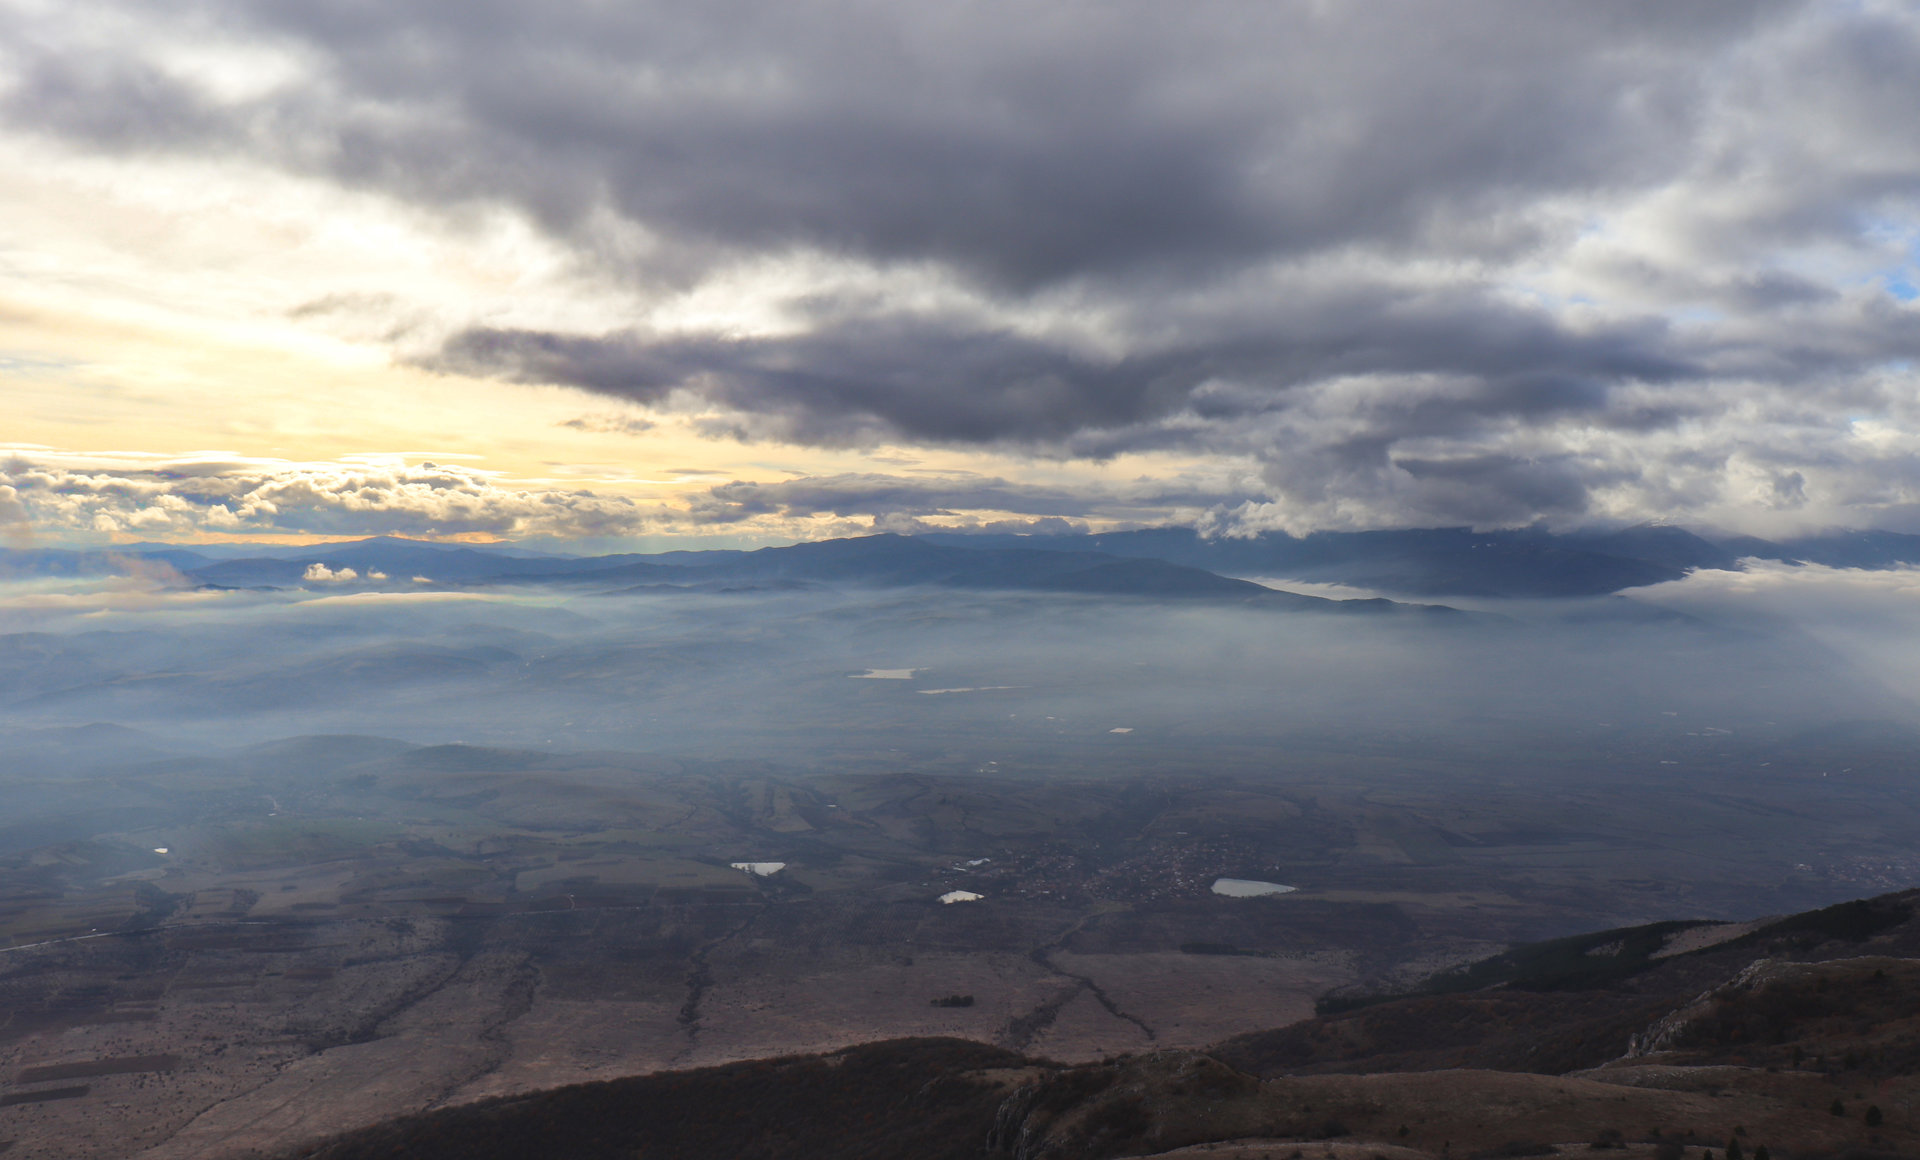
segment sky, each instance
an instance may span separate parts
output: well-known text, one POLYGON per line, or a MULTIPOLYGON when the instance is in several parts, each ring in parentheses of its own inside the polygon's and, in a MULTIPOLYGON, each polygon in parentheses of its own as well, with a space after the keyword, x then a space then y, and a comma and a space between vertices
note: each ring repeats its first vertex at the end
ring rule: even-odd
POLYGON ((1903 2, 1288 2, 1096 3, 503 0, 0 0, 0 534, 8 545, 411 536, 611 547, 749 544, 940 527, 1042 532, 1180 523, 1220 534, 1403 527, 1674 523, 1772 536, 1832 526, 1920 529, 1920 9, 1903 2))

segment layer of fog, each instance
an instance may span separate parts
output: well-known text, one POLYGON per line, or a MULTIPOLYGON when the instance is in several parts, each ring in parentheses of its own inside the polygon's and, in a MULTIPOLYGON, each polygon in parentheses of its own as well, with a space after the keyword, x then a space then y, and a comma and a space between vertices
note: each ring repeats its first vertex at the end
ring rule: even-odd
POLYGON ((1335 600, 1372 599, 1380 598, 1395 599, 1396 594, 1373 589, 1338 583, 1302 580, 1290 578, 1259 575, 1242 575, 1235 578, 1248 580, 1274 590, 1335 600))
POLYGON ((1861 719, 1911 721, 1920 672, 1920 575, 1759 566, 1746 573, 1704 573, 1623 599, 1510 607, 1503 615, 1317 615, 1200 604, 923 590, 707 594, 557 595, 549 590, 353 594, 177 592, 133 581, 0 587, 0 726, 24 754, 33 732, 112 723, 182 746, 236 745, 307 733, 359 733, 416 742, 644 752, 821 764, 1001 763, 999 767, 1171 763, 1204 767, 1216 754, 1282 752, 1290 745, 1418 748, 1447 739, 1645 737, 1649 744, 1738 736, 1746 745, 1861 719))
POLYGON ((1769 636, 1803 635, 1846 659, 1854 670, 1903 703, 1920 703, 1920 568, 1898 567, 1881 570, 1844 569, 1752 559, 1742 562, 1743 571, 1698 571, 1681 580, 1640 590, 1634 596, 1647 603, 1769 636))

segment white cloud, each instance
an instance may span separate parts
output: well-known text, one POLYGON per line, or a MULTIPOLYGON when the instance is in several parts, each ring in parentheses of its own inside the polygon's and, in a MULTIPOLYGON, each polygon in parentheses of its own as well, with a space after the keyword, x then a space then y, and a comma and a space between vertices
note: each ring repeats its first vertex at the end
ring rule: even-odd
POLYGON ((235 458, 189 460, 18 455, 0 463, 0 514, 53 539, 95 534, 176 538, 253 532, 270 534, 548 537, 629 536, 642 532, 659 518, 659 510, 623 496, 502 483, 493 474, 465 466, 387 461, 308 463, 235 458))

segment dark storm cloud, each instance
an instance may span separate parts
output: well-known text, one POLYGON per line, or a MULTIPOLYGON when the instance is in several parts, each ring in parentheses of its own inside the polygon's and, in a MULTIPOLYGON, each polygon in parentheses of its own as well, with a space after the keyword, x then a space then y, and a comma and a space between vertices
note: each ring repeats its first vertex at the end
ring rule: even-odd
MULTIPOLYGON (((1184 411, 1211 421, 1285 406, 1288 388, 1345 375, 1445 375, 1472 379, 1471 388, 1443 397, 1409 395, 1390 406, 1401 412, 1400 433, 1460 433, 1482 416, 1606 412, 1610 385, 1624 381, 1666 382, 1702 373, 1671 345, 1658 320, 1576 334, 1542 311, 1514 308, 1473 293, 1389 295, 1372 290, 1327 293, 1315 300, 1244 311, 1241 317, 1193 320, 1213 333, 1182 333, 1175 346, 1104 358, 1011 331, 987 329, 958 318, 869 315, 827 320, 804 334, 763 338, 651 337, 634 332, 589 337, 476 328, 453 337, 428 365, 537 383, 563 383, 657 404, 676 391, 689 392, 759 420, 755 433, 826 444, 888 434, 940 441, 1061 441, 1088 430, 1110 432, 1184 411)), ((1150 428, 1137 433, 1144 445, 1178 445, 1150 428)), ((1109 440, 1107 455, 1135 445, 1119 435, 1109 440)), ((1200 429, 1198 443, 1211 444, 1214 435, 1200 429)))
POLYGON ((15 119, 122 148, 225 145, 263 151, 353 181, 444 204, 504 196, 564 233, 603 204, 686 245, 724 251, 805 245, 886 261, 938 260, 1015 286, 1144 265, 1236 264, 1251 255, 1317 250, 1347 240, 1413 239, 1502 208, 1513 195, 1634 181, 1661 172, 1685 144, 1693 79, 1680 65, 1752 25, 1770 5, 1461 5, 1383 4, 1348 10, 1286 4, 1000 6, 964 4, 445 4, 321 5, 241 1, 190 6, 183 18, 321 52, 326 83, 227 103, 143 59, 74 52, 36 55, 7 105, 15 119))
POLYGON ((1130 359, 1104 365, 1032 339, 918 320, 860 319, 826 331, 775 339, 684 338, 648 339, 632 334, 578 337, 523 331, 469 330, 451 339, 432 364, 448 369, 577 386, 656 403, 677 389, 698 392, 728 407, 781 424, 780 434, 813 442, 841 442, 878 432, 957 440, 987 440, 1016 433, 1034 439, 1064 436, 1085 425, 1106 425, 1174 406, 1195 384, 1200 368, 1181 358, 1130 359))
MULTIPOLYGON (((1714 493, 1687 474, 1752 442, 1759 454, 1850 455, 1829 438, 1844 414, 1891 397, 1871 376, 1920 352, 1920 318, 1876 268, 1911 267, 1920 167, 1920 26, 1899 6, 1806 3, 1068 4, 1041 8, 972 4, 331 4, 233 0, 137 10, 182 36, 197 30, 292 54, 302 79, 237 96, 171 65, 137 38, 17 37, 1 112, 15 125, 120 153, 173 149, 251 158, 456 215, 501 204, 523 211, 595 273, 646 302, 767 261, 832 266, 855 292, 798 291, 774 307, 794 325, 765 331, 456 320, 443 344, 405 356, 440 369, 587 388, 652 405, 691 405, 711 433, 839 446, 889 440, 1010 445, 1066 457, 1164 449, 1251 457, 1298 518, 1374 522, 1581 515, 1596 487, 1639 488, 1616 509, 1714 493)), ((1861 493, 1859 482, 1808 476, 1815 494, 1861 493)))

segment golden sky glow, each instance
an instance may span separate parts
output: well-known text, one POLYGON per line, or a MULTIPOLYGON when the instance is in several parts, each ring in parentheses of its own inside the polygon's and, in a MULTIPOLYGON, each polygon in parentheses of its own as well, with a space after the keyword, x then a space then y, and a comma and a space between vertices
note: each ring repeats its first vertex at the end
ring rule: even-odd
MULTIPOLYGON (((408 365, 409 337, 362 329, 357 307, 379 308, 400 293, 421 304, 416 346, 443 328, 429 307, 539 323, 567 314, 602 325, 639 306, 617 288, 569 270, 567 258, 500 213, 448 226, 383 202, 264 172, 209 164, 117 163, 72 155, 16 138, 5 147, 35 164, 0 177, 0 219, 8 261, 0 278, 0 404, 8 415, 5 445, 27 460, 110 470, 207 461, 249 461, 294 470, 370 462, 459 464, 506 490, 583 490, 637 501, 651 512, 628 536, 695 535, 704 542, 766 542, 869 530, 870 518, 760 518, 725 528, 690 527, 672 518, 687 496, 725 482, 878 471, 939 476, 1010 473, 1067 487, 1108 486, 1181 468, 1166 456, 1134 455, 1099 464, 883 444, 837 450, 721 437, 696 429, 702 410, 649 410, 576 388, 519 384, 408 365)), ((751 278, 733 278, 654 304, 666 326, 778 328, 777 313, 751 278)), ((249 539, 283 542, 353 537, 263 528, 240 532, 200 523, 109 532, 58 526, 41 530, 53 540, 249 539)), ((421 535, 489 539, 500 532, 422 527, 421 535)), ((967 511, 960 522, 1016 513, 967 511)), ((530 537, 549 533, 535 522, 516 529, 530 537)), ((777 270, 762 273, 775 284, 791 278, 777 270)))

